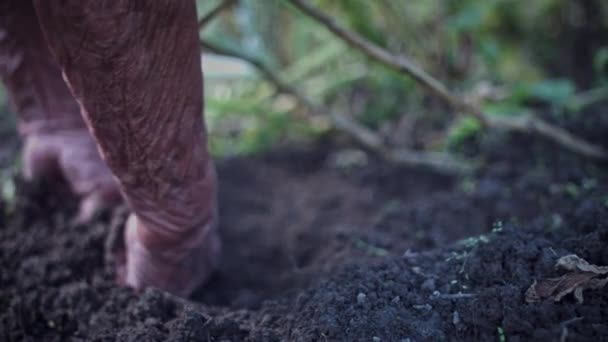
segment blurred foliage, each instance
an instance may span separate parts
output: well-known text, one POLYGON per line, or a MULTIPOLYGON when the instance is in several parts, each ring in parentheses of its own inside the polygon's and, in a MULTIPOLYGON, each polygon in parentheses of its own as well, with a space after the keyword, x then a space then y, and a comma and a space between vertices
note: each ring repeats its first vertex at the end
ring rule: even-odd
POLYGON ((454 149, 458 149, 465 141, 473 138, 480 134, 482 127, 480 122, 476 118, 470 117, 463 117, 458 120, 455 124, 451 126, 450 130, 448 131, 447 140, 448 147, 454 149))
MULTIPOLYGON (((333 17, 335 21, 390 51, 407 56, 431 74, 462 95, 478 101, 484 111, 496 115, 517 115, 540 112, 574 118, 588 106, 608 99, 608 0, 539 0, 529 1, 507 0, 309 0, 313 5, 333 17)), ((452 149, 468 139, 482 133, 480 125, 471 119, 460 119, 442 104, 432 98, 413 80, 372 62, 295 9, 285 0, 239 0, 237 4, 211 22, 201 33, 206 39, 260 59, 285 80, 316 101, 354 118, 378 132, 391 144, 428 150, 452 149)), ((206 111, 213 153, 224 155, 256 152, 278 144, 309 139, 328 131, 330 124, 326 117, 307 115, 291 98, 281 95, 252 68, 241 61, 208 56, 202 60, 212 63, 205 68, 206 111)), ((210 11, 221 1, 197 0, 199 18, 210 11)), ((0 87, 0 107, 3 123, 15 122, 6 112, 5 91, 0 87)))
MULTIPOLYGON (((527 1, 505 0, 435 0, 413 1, 391 0, 311 0, 312 4, 335 19, 338 23, 389 50, 412 58, 416 63, 453 89, 480 102, 484 110, 495 115, 520 115, 540 110, 557 115, 575 115, 587 106, 608 99, 608 0, 541 0, 527 1)), ((440 149, 453 147, 479 132, 481 128, 473 119, 454 119, 447 108, 428 96, 414 81, 370 61, 282 0, 241 0, 231 11, 221 15, 202 33, 205 38, 259 58, 280 75, 315 100, 349 115, 385 135, 386 139, 419 148, 440 149), (392 139, 402 134, 414 134, 413 139, 392 139), (438 132, 447 130, 448 134, 437 138, 438 132)), ((249 153, 283 142, 309 137, 324 132, 328 124, 317 117, 312 119, 298 111, 295 104, 273 93, 272 87, 253 72, 236 81, 226 82, 220 78, 206 80, 208 112, 214 152, 222 154, 249 153), (231 88, 222 98, 215 97, 217 88, 231 88)), ((201 15, 218 2, 199 1, 201 15)))

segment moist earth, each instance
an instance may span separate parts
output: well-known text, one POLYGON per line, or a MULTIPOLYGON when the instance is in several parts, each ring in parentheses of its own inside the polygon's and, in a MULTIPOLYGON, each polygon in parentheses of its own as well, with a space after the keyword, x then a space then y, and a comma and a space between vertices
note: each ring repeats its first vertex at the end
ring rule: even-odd
MULTIPOLYGON (((554 266, 559 257, 573 253, 595 265, 608 265, 608 174, 606 165, 586 161, 547 142, 519 135, 492 134, 474 139, 465 150, 482 157, 488 166, 464 179, 391 166, 331 143, 300 148, 286 147, 260 155, 219 160, 221 228, 224 244, 223 262, 211 281, 187 301, 155 289, 138 292, 115 285, 113 271, 105 257, 126 218, 126 207, 103 213, 91 224, 73 224, 76 202, 62 185, 32 184, 14 177, 15 195, 0 202, 0 340, 12 341, 404 341, 531 341, 608 341, 608 290, 586 290, 583 304, 570 295, 558 302, 549 299, 536 303, 526 303, 524 293, 534 281, 562 274, 554 266)), ((598 113, 593 118, 567 128, 607 147, 608 119, 598 113)))

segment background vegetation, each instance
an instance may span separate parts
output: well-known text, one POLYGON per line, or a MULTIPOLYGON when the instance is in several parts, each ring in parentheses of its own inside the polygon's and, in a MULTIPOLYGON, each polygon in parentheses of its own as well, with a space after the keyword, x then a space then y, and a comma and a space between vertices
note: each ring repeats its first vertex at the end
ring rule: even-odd
MULTIPOLYGON (((289 0, 235 0, 201 27, 201 38, 216 47, 228 49, 257 62, 318 107, 304 107, 302 101, 268 81, 268 75, 243 59, 206 54, 206 111, 213 153, 220 156, 258 152, 279 144, 296 143, 334 132, 336 123, 326 111, 334 111, 369 130, 383 145, 415 151, 446 152, 453 156, 463 154, 462 143, 488 132, 475 116, 467 116, 433 96, 414 79, 374 61, 350 46, 293 6, 289 0)), ((444 84, 462 99, 475 102, 485 114, 498 117, 541 116, 550 121, 565 118, 583 121, 585 107, 608 99, 608 2, 601 0, 540 0, 528 1, 506 0, 434 0, 414 1, 392 0, 316 0, 307 2, 329 16, 339 25, 396 55, 404 56, 444 84)), ((204 17, 224 1, 198 0, 199 17, 204 17)), ((7 115, 5 91, 0 91, 0 105, 3 121, 14 122, 14 116, 7 115)))
MULTIPOLYGON (((582 115, 586 106, 608 99, 608 2, 600 0, 575 1, 563 0, 516 1, 512 0, 436 0, 414 1, 390 0, 317 0, 307 2, 330 17, 339 25, 394 54, 404 56, 443 83, 459 97, 478 103, 481 110, 489 116, 514 117, 526 115, 541 116, 550 121, 564 118, 585 120, 582 115)), ((204 40, 257 60, 312 101, 339 112, 372 130, 388 145, 420 151, 460 153, 462 142, 487 132, 475 117, 464 116, 437 99, 416 81, 365 56, 293 6, 289 0, 240 0, 212 21, 201 33, 204 40)), ((252 153, 279 144, 306 139, 332 131, 333 125, 327 113, 309 113, 292 97, 275 91, 276 87, 253 68, 245 68, 238 73, 217 72, 207 75, 206 110, 213 137, 212 146, 216 154, 252 153)), ((221 2, 199 1, 200 17, 221 2)))

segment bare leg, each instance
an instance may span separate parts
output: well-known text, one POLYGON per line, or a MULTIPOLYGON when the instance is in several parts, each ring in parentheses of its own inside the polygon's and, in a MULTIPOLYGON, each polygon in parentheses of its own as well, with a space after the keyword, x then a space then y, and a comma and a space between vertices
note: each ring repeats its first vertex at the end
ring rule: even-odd
POLYGON ((126 236, 127 256, 124 281, 137 288, 155 286, 186 297, 206 279, 217 263, 219 248, 216 226, 216 180, 214 170, 207 152, 206 136, 202 115, 202 81, 195 1, 156 0, 152 1, 124 0, 104 1, 94 0, 36 1, 35 5, 45 36, 76 98, 81 105, 83 114, 110 168, 119 181, 121 189, 134 214, 128 221, 126 236))
POLYGON ((43 38, 32 2, 25 0, 5 0, 0 3, 0 74, 7 87, 12 103, 19 115, 19 130, 25 141, 24 156, 24 173, 27 179, 62 176, 66 178, 75 193, 83 197, 80 216, 84 220, 90 218, 96 210, 120 200, 118 189, 110 171, 100 158, 97 148, 82 119, 79 107, 61 76, 61 71, 55 62, 43 38))

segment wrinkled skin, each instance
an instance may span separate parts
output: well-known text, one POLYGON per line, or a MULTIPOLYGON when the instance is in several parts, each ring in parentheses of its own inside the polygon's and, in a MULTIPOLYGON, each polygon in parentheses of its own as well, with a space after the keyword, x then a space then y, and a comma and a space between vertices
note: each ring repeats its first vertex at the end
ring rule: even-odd
MULTIPOLYGON (((154 1, 120 0, 108 1, 91 0, 33 1, 38 20, 52 54, 80 108, 85 123, 132 211, 125 230, 125 251, 119 252, 117 270, 119 281, 136 288, 155 286, 181 296, 187 296, 207 279, 218 263, 220 244, 217 232, 216 179, 214 168, 207 152, 205 128, 202 117, 202 81, 195 1, 158 0, 154 1)), ((54 146, 48 136, 40 135, 44 146, 54 146)), ((85 168, 74 167, 84 178, 91 179, 85 168)), ((56 150, 65 153, 68 144, 57 143, 56 150)), ((17 106, 24 122, 28 116, 17 106)), ((42 151, 41 161, 52 152, 42 151)), ((54 135, 55 139, 64 139, 63 133, 54 135)), ((77 160, 87 160, 77 154, 77 160)))
POLYGON ((52 178, 62 177, 66 179, 74 192, 82 198, 78 221, 88 221, 97 211, 121 201, 117 185, 109 169, 100 158, 95 142, 90 135, 80 114, 80 109, 61 76, 61 71, 54 61, 40 31, 32 3, 28 1, 11 0, 0 2, 0 74, 6 86, 15 109, 19 114, 19 130, 24 139, 24 175, 27 179, 52 178))

